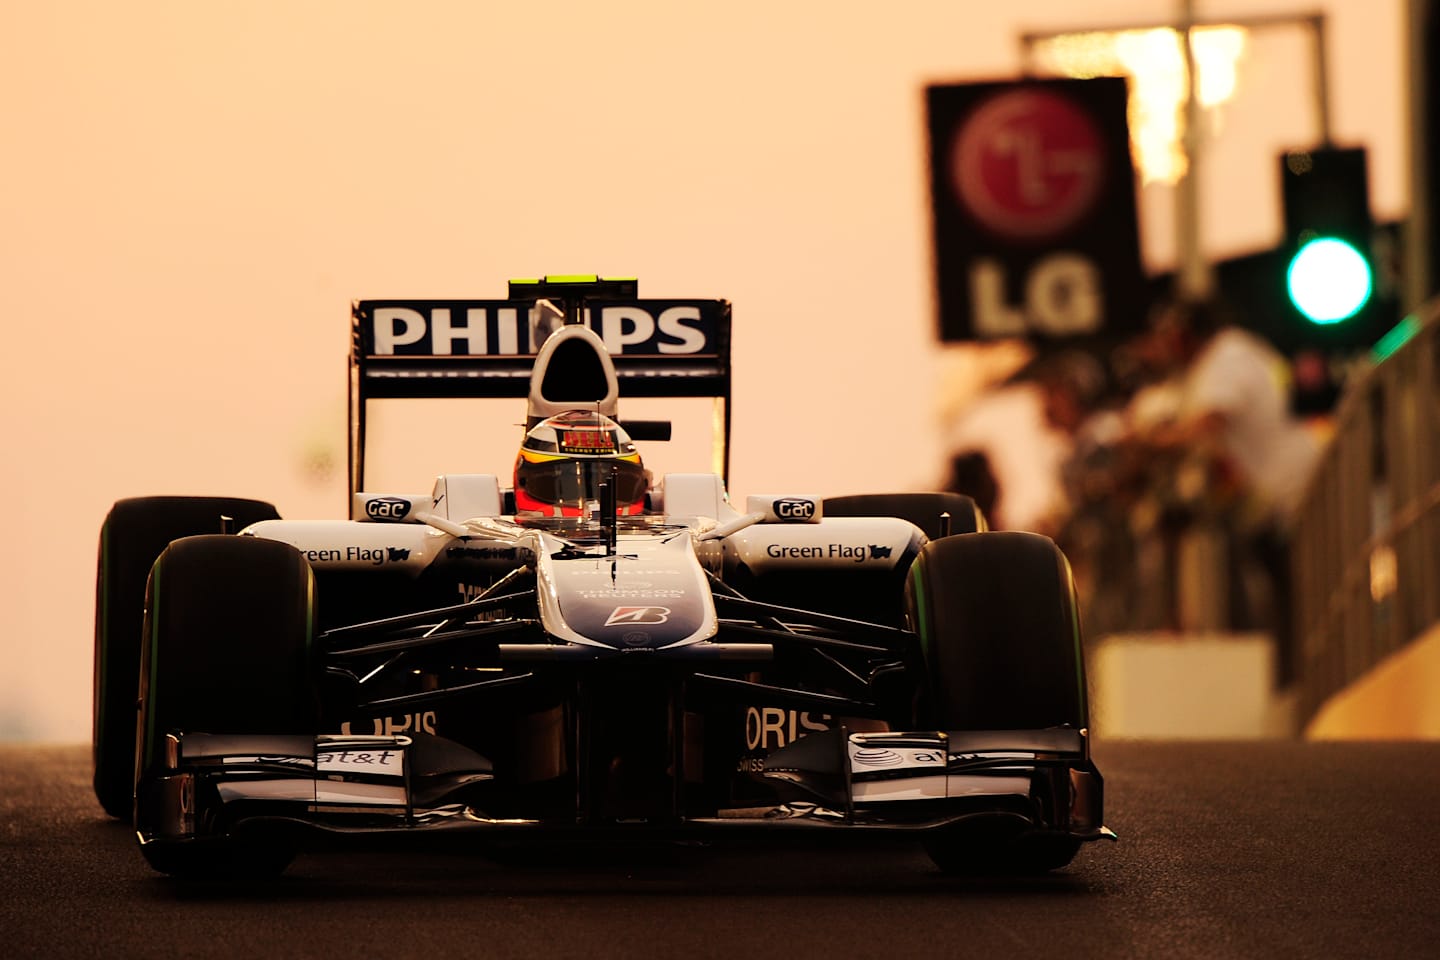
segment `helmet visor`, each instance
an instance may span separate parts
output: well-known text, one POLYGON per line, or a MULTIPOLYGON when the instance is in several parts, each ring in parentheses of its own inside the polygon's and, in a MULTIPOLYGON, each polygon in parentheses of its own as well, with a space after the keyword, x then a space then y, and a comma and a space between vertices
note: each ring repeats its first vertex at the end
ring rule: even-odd
POLYGON ((517 491, 538 502, 558 506, 583 507, 586 503, 600 500, 599 485, 608 481, 615 492, 616 504, 622 508, 642 502, 648 485, 645 471, 638 462, 608 458, 586 459, 551 459, 536 461, 522 458, 516 473, 517 491))

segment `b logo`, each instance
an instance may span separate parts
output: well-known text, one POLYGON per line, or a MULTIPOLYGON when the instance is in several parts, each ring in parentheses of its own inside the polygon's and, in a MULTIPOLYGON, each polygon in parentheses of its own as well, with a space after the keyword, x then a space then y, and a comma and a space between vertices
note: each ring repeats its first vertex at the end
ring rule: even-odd
POLYGON ((784 521, 801 522, 810 520, 814 516, 816 507, 814 501, 808 499, 794 498, 787 498, 774 501, 773 510, 776 517, 784 521))
POLYGON ((672 608, 657 606, 618 606, 612 611, 604 625, 609 626, 621 625, 625 626, 644 625, 656 625, 666 623, 672 608))

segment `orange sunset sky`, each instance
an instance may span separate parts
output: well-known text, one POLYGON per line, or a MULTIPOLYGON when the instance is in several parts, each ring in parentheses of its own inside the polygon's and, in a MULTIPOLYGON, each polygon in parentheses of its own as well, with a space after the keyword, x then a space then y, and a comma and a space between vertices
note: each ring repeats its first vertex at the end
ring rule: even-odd
MULTIPOLYGON (((1144 0, 852 3, 727 1, 723 3, 219 2, 59 0, 0 9, 0 304, 1 498, 9 531, 0 554, 0 739, 83 742, 89 738, 94 560, 99 524, 115 498, 154 493, 224 493, 272 499, 287 517, 341 517, 344 508, 345 370, 350 300, 368 297, 503 297, 509 276, 594 271, 639 276, 642 296, 723 297, 733 301, 736 409, 733 492, 843 493, 932 487, 942 475, 938 403, 959 368, 935 343, 922 90, 928 82, 1006 79, 1019 73, 1021 30, 1150 22, 1177 7, 1144 0)), ((1216 257, 1258 249, 1278 240, 1277 151, 1315 142, 1300 35, 1256 41, 1202 180, 1206 249, 1216 257)), ((1317 0, 1302 7, 1328 11, 1336 139, 1369 145, 1374 208, 1381 217, 1400 217, 1408 202, 1401 0, 1317 0)), ((402 410, 385 422, 395 455, 377 465, 376 484, 426 491, 435 472, 508 472, 520 410, 501 407, 441 419, 402 410)), ((1169 190, 1145 188, 1141 228, 1147 266, 1161 270, 1174 261, 1169 190)), ((1291 2, 1198 2, 1202 17, 1302 10, 1291 2)))

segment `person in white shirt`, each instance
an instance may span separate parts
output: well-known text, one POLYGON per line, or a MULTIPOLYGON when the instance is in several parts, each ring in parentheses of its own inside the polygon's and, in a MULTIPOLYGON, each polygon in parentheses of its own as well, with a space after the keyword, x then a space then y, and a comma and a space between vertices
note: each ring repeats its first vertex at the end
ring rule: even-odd
POLYGON ((1242 522, 1252 528, 1271 526, 1284 529, 1297 509, 1320 452, 1313 434, 1290 413, 1288 362, 1267 343, 1249 331, 1225 323, 1217 309, 1209 305, 1183 305, 1157 334, 1175 340, 1177 353, 1188 366, 1176 380, 1174 417, 1150 430, 1146 442, 1157 448, 1209 449, 1229 462, 1245 500, 1242 522))
MULTIPOLYGON (((1075 434, 1105 385, 1105 374, 1098 360, 1082 351, 1075 350, 1037 359, 1004 384, 979 397, 947 431, 946 439, 954 464, 975 471, 974 463, 982 458, 994 487, 994 505, 989 517, 992 528, 1033 531, 1053 536, 1063 525, 1070 509, 1062 474, 1075 448, 1075 434)), ((972 490, 958 491, 976 496, 972 490)))
POLYGON ((1238 548, 1231 573, 1238 576, 1245 561, 1254 560, 1264 569, 1269 588, 1269 616, 1260 616, 1241 588, 1232 589, 1232 597, 1240 607, 1239 626, 1271 626, 1277 639, 1277 668, 1282 684, 1291 676, 1289 528, 1319 457, 1320 447, 1311 431, 1290 413, 1288 364, 1278 352, 1257 335, 1226 322, 1222 308, 1210 303, 1182 303, 1171 308, 1151 334, 1186 366, 1173 382, 1174 416, 1150 428, 1139 440, 1158 454, 1181 451, 1211 459, 1210 483, 1233 483, 1233 504, 1226 523, 1238 548))

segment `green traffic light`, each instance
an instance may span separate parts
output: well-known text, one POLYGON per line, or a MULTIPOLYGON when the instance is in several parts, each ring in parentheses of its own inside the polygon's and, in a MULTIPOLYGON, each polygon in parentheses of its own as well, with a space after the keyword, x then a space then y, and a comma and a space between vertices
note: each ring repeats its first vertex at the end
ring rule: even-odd
POLYGON ((1340 239, 1328 237, 1312 240, 1304 244, 1291 261, 1287 273, 1287 289, 1292 303, 1311 322, 1323 325, 1337 323, 1355 315, 1370 298, 1373 286, 1371 267, 1363 254, 1352 245, 1340 239))

